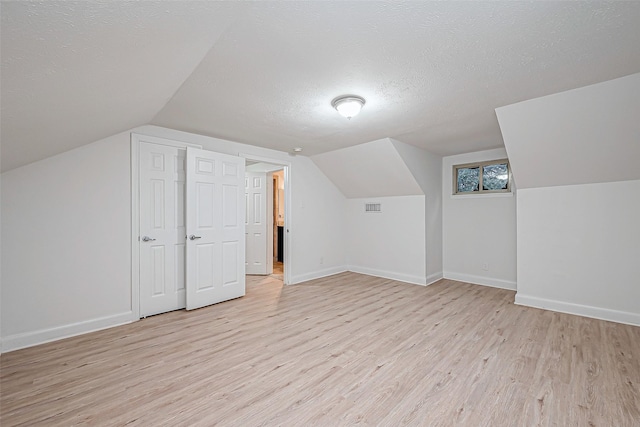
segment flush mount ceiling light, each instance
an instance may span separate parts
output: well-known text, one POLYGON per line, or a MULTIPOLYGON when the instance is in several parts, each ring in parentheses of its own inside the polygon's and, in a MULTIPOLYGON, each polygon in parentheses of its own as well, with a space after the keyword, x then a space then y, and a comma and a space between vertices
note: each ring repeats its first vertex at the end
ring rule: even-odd
POLYGON ((365 103, 365 99, 361 97, 353 95, 344 95, 336 98, 330 103, 338 112, 340 114, 348 119, 350 119, 355 116, 358 115, 365 103))

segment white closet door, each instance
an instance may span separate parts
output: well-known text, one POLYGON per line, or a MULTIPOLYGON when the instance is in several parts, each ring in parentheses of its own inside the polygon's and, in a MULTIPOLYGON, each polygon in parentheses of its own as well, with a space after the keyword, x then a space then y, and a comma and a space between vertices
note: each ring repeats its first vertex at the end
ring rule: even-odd
POLYGON ((246 172, 245 177, 246 223, 245 222, 246 244, 246 274, 265 275, 270 274, 267 270, 267 223, 268 219, 267 214, 267 173, 246 172))
POLYGON ((140 310, 142 317, 184 308, 186 303, 184 264, 185 260, 185 218, 184 211, 185 171, 185 149, 157 144, 140 143, 140 310))
POLYGON ((186 217, 186 308, 189 310, 239 297, 245 295, 245 204, 244 193, 245 167, 243 158, 187 147, 186 164, 186 203, 188 207, 186 217))

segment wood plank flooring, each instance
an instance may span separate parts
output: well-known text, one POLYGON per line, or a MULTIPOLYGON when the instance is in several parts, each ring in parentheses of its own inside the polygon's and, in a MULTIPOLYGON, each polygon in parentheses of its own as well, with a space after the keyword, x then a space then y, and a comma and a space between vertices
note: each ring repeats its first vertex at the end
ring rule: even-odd
POLYGON ((119 426, 402 426, 640 426, 640 328, 513 305, 514 292, 444 280, 426 288, 352 273, 343 274, 287 287, 273 277, 249 277, 246 297, 191 312, 179 311, 151 317, 136 323, 5 354, 1 358, 1 426, 25 425, 61 426, 82 425, 119 426))

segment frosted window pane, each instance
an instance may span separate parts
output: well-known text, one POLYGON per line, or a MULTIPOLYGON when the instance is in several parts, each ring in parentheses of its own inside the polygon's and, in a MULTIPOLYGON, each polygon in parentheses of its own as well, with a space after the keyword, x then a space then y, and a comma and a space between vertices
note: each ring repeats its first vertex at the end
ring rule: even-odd
POLYGON ((466 192, 470 192, 479 191, 479 167, 475 167, 473 168, 461 168, 457 169, 457 193, 466 192))
POLYGON ((483 166, 483 190, 503 190, 507 189, 508 185, 508 167, 506 163, 496 164, 491 165, 483 166))

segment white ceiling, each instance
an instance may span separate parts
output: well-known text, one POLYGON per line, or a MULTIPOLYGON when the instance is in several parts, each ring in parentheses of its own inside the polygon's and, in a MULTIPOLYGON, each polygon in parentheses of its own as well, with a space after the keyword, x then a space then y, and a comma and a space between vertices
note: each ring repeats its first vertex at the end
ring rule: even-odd
POLYGON ((1 108, 2 170, 11 169, 143 124, 157 125, 287 151, 302 146, 304 154, 312 155, 388 137, 445 155, 503 146, 494 108, 630 74, 640 71, 640 2, 152 2, 122 2, 110 0, 73 2, 1 2, 1 108), (361 114, 349 121, 337 115, 330 105, 332 98, 352 92, 368 100, 361 114))

